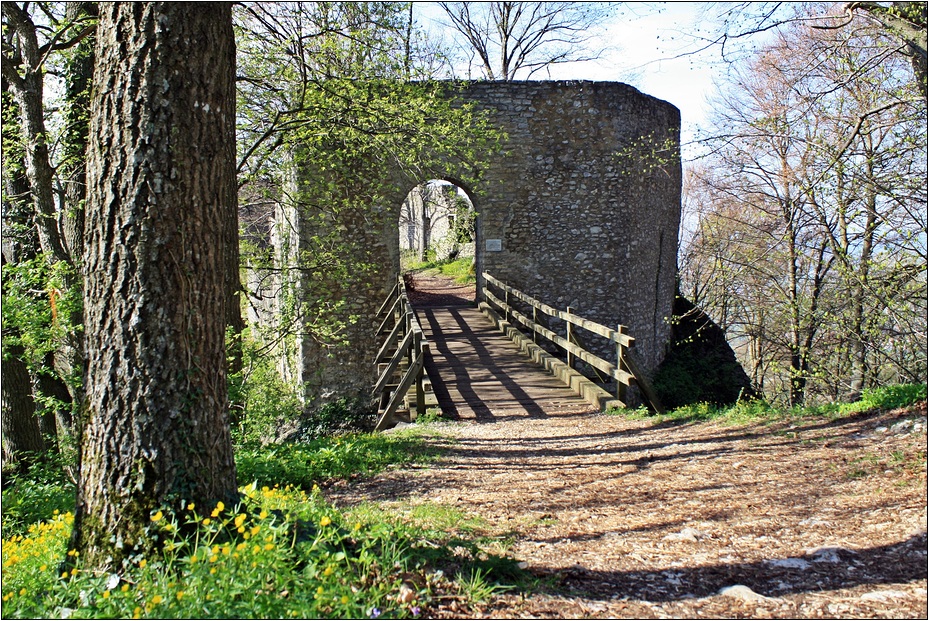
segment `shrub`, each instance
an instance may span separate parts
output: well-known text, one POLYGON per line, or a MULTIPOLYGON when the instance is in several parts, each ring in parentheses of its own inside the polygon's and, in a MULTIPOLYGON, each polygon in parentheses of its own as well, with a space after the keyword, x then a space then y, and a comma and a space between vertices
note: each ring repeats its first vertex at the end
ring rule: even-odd
POLYGON ((158 551, 130 556, 119 569, 108 573, 85 570, 75 552, 67 553, 73 567, 60 574, 56 563, 64 557, 73 516, 64 514, 34 526, 26 535, 4 540, 2 548, 4 617, 51 618, 359 618, 405 618, 422 616, 438 594, 474 591, 475 598, 501 588, 491 581, 518 573, 514 562, 491 555, 445 531, 432 530, 388 515, 342 513, 324 501, 316 490, 309 493, 288 488, 250 486, 242 487, 243 501, 237 508, 185 506, 174 512, 166 507, 152 514, 148 533, 161 544, 158 551), (448 562, 456 562, 458 582, 448 579, 448 562), (475 590, 473 576, 480 575, 482 587, 475 590))

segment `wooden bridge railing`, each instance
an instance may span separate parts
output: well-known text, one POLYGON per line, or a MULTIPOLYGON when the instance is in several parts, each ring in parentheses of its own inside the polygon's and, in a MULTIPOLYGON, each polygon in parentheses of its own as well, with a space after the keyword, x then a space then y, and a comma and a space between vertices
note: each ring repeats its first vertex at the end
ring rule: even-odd
POLYGON ((375 334, 378 339, 385 338, 375 360, 381 370, 371 395, 379 400, 377 430, 382 430, 391 426, 394 416, 415 382, 415 406, 417 415, 425 414, 424 362, 429 349, 429 345, 408 298, 403 278, 401 277, 378 311, 378 317, 384 317, 375 334), (395 383, 399 374, 399 382, 395 383))
POLYGON ((484 300, 500 309, 508 323, 515 321, 531 331, 533 342, 537 343, 539 335, 564 350, 568 367, 573 368, 575 360, 580 360, 603 373, 617 382, 616 398, 627 405, 627 388, 637 385, 646 399, 655 411, 662 412, 663 408, 648 380, 628 352, 636 342, 628 333, 625 326, 619 324, 615 330, 574 314, 570 307, 562 311, 537 300, 484 272, 482 275, 486 284, 482 293, 484 300), (613 343, 616 351, 615 362, 609 362, 578 345, 574 340, 573 327, 582 328, 613 343), (565 336, 557 334, 539 323, 539 313, 565 322, 565 336), (516 309, 511 303, 512 298, 519 300, 532 309, 530 317, 516 309), (489 290, 490 286, 499 291, 502 299, 489 290))

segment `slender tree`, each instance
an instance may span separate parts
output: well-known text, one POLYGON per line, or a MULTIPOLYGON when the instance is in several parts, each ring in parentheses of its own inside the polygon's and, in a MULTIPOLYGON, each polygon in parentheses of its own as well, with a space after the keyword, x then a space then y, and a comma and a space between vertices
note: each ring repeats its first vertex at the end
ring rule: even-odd
POLYGON ((150 513, 163 505, 231 503, 237 492, 229 428, 224 346, 226 308, 227 220, 236 218, 235 149, 235 54, 230 7, 226 4, 153 2, 101 4, 91 114, 85 242, 86 417, 81 448, 79 489, 72 544, 90 567, 105 567, 150 544, 145 535, 150 513))
POLYGON ((846 30, 810 27, 813 22, 792 22, 748 63, 717 107, 715 151, 696 172, 694 187, 702 209, 700 227, 683 255, 682 270, 686 289, 700 294, 705 306, 730 332, 757 384, 775 398, 782 389, 791 403, 799 403, 811 392, 831 398, 857 396, 864 388, 889 382, 923 381, 926 356, 925 321, 925 281, 926 259, 925 174, 925 107, 901 57, 887 54, 887 34, 879 29, 846 30))
POLYGON ((612 13, 617 3, 577 2, 540 2, 496 1, 492 2, 439 2, 452 27, 464 38, 461 47, 469 58, 469 66, 478 65, 484 78, 490 80, 513 80, 520 76, 528 78, 555 65, 596 59, 602 51, 590 47, 600 25, 612 13))

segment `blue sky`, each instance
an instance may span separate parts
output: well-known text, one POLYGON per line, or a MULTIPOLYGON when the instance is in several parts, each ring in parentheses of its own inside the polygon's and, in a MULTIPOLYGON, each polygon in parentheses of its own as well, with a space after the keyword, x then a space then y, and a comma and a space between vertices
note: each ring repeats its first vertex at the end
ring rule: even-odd
MULTIPOLYGON (((715 91, 714 83, 720 70, 718 50, 708 50, 699 54, 680 55, 695 48, 693 38, 687 35, 700 25, 712 27, 700 13, 706 3, 684 2, 626 3, 621 14, 606 24, 604 44, 608 49, 599 60, 552 66, 550 79, 576 79, 627 82, 645 93, 670 102, 682 111, 682 139, 685 143, 693 137, 696 127, 705 122, 710 109, 708 101, 715 91)), ((416 3, 416 18, 427 29, 437 28, 444 15, 433 3, 416 3)), ((540 79, 549 79, 547 75, 536 75, 540 79)))

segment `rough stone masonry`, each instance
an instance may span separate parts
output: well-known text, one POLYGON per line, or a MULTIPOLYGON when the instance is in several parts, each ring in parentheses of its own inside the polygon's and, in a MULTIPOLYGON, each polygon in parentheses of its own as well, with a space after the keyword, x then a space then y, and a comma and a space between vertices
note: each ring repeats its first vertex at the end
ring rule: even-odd
MULTIPOLYGON (((679 147, 680 113, 676 107, 621 83, 577 81, 542 82, 471 82, 456 96, 485 110, 508 138, 500 152, 487 155, 480 188, 468 187, 459 181, 469 175, 442 175, 466 189, 478 214, 476 230, 476 273, 484 270, 541 301, 610 326, 625 324, 636 341, 636 358, 647 373, 653 371, 663 359, 670 334, 668 322, 674 297, 681 194, 679 147)), ((306 384, 308 405, 334 398, 367 395, 375 380, 375 312, 393 285, 399 270, 398 221, 401 203, 412 188, 429 179, 413 179, 392 171, 383 171, 395 181, 395 191, 381 204, 325 215, 310 212, 313 201, 277 210, 287 234, 278 236, 279 253, 285 256, 311 248, 308 241, 322 229, 340 232, 339 252, 375 268, 347 274, 301 274, 296 297, 327 298, 339 306, 330 311, 348 320, 340 342, 323 344, 300 328, 289 365, 291 377, 306 384)), ((303 170, 296 175, 313 175, 317 171, 303 170)))

